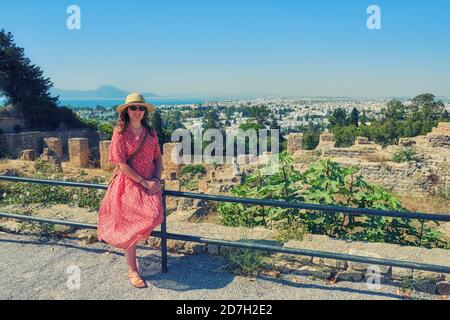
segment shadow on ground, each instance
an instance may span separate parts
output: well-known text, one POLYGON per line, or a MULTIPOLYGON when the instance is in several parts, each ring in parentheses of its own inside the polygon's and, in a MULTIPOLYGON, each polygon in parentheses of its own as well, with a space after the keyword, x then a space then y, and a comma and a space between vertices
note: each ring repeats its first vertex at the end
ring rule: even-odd
MULTIPOLYGON (((357 284, 341 282, 336 284, 328 284, 323 281, 311 280, 304 276, 295 275, 295 270, 288 274, 284 274, 279 278, 260 275, 256 280, 235 275, 223 269, 227 264, 226 258, 205 253, 193 255, 180 255, 169 253, 168 260, 168 273, 161 273, 161 252, 153 248, 138 246, 138 263, 142 277, 158 289, 179 292, 186 292, 198 290, 214 291, 228 290, 228 286, 233 287, 235 298, 238 299, 244 295, 244 291, 236 288, 250 288, 261 290, 263 297, 270 299, 296 299, 295 289, 324 291, 322 298, 327 299, 326 292, 340 294, 355 294, 368 295, 381 299, 391 298, 396 299, 403 299, 403 297, 394 293, 365 289, 366 285, 362 283, 357 284), (280 291, 292 292, 286 296, 282 295, 266 296, 268 290, 273 290, 272 287, 280 291)), ((80 245, 71 242, 71 238, 58 239, 34 237, 29 240, 6 239, 0 238, 1 243, 12 243, 22 246, 28 246, 33 245, 38 247, 57 246, 64 250, 68 249, 75 250, 72 254, 83 257, 86 252, 89 256, 82 259, 96 260, 98 268, 108 267, 99 265, 109 263, 103 258, 108 251, 110 259, 114 258, 111 263, 123 262, 124 273, 126 269, 123 251, 115 249, 106 244, 99 242, 88 245, 80 245)), ((385 289, 390 286, 390 291, 395 291, 392 284, 384 285, 385 289)), ((112 272, 118 272, 116 266, 112 272)), ((107 278, 106 281, 115 281, 107 278)))

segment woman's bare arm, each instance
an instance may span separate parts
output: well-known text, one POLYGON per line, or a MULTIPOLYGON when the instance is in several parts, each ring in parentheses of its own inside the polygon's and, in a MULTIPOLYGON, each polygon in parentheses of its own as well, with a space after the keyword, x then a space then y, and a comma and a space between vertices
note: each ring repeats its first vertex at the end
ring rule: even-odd
POLYGON ((139 183, 142 179, 146 179, 137 174, 135 170, 127 164, 125 163, 119 163, 118 165, 120 170, 129 178, 137 183, 139 183))

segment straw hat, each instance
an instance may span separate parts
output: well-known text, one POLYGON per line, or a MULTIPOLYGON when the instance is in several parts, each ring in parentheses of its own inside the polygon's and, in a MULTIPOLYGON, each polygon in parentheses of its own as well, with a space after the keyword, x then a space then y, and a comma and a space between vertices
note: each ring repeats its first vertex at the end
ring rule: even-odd
POLYGON ((144 98, 141 94, 134 92, 136 93, 131 93, 126 97, 125 104, 118 106, 117 110, 119 113, 123 111, 128 107, 133 105, 138 106, 143 106, 147 107, 147 110, 149 113, 155 110, 155 106, 146 102, 144 98))

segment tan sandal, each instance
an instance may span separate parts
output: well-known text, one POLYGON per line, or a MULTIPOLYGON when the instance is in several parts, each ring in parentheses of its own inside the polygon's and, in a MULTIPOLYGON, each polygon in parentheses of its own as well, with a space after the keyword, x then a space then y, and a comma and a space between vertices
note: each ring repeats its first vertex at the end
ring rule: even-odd
POLYGON ((136 288, 147 288, 147 284, 146 283, 140 276, 138 272, 131 272, 133 273, 128 272, 128 277, 131 282, 132 285, 136 288))

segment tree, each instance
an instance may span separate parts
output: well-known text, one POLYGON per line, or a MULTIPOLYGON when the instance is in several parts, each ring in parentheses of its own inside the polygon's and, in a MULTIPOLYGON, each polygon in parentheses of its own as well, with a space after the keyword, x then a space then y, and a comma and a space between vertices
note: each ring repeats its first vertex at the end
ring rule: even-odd
POLYGON ((180 111, 179 110, 175 110, 170 112, 165 112, 162 116, 163 123, 164 125, 166 135, 170 136, 174 130, 178 129, 179 128, 184 128, 184 126, 181 121, 180 119, 182 119, 182 115, 180 111))
POLYGON ((253 122, 245 122, 247 123, 242 123, 239 127, 239 129, 243 129, 241 130, 245 131, 253 129, 258 133, 259 130, 262 129, 261 125, 257 123, 253 122))
POLYGON ((157 108, 152 114, 150 118, 151 127, 156 131, 160 144, 163 144, 170 141, 170 136, 169 139, 163 129, 163 123, 161 115, 161 111, 157 108))
POLYGON ((362 121, 360 121, 362 125, 366 125, 367 121, 367 118, 366 111, 367 110, 363 109, 361 120, 362 121))
POLYGON ((70 128, 82 128, 83 126, 82 122, 81 121, 73 110, 68 107, 64 106, 59 108, 59 120, 64 123, 70 128))
POLYGON ((447 121, 450 121, 450 112, 449 114, 448 110, 444 110, 442 116, 443 119, 447 121))
POLYGON ((309 123, 306 130, 303 134, 303 148, 307 150, 314 150, 317 146, 319 144, 321 127, 312 123, 309 123))
POLYGON ((278 129, 280 130, 281 128, 279 124, 278 123, 278 122, 274 116, 271 116, 269 125, 269 129, 278 129))
POLYGON ((217 110, 213 109, 212 109, 208 111, 204 118, 203 126, 204 130, 210 129, 215 128, 213 129, 218 129, 222 131, 222 125, 219 118, 219 113, 217 110))
POLYGON ((405 120, 406 116, 406 111, 405 107, 401 101, 394 99, 388 102, 386 106, 382 111, 383 120, 389 120, 400 121, 405 120))
POLYGON ((258 123, 262 125, 262 127, 266 127, 265 126, 268 122, 269 116, 271 112, 270 111, 266 106, 262 105, 260 106, 253 106, 251 109, 251 116, 255 118, 258 123))
POLYGON ((359 125, 359 111, 355 108, 353 108, 350 114, 350 124, 354 125, 356 127, 360 126, 359 125))
POLYGON ((421 108, 423 106, 427 104, 433 103, 435 99, 435 97, 434 95, 429 93, 424 93, 426 94, 422 94, 418 95, 412 99, 412 105, 417 106, 417 108, 421 108))
POLYGON ((32 64, 30 60, 24 55, 24 49, 16 46, 12 34, 2 29, 0 32, 0 93, 4 95, 7 99, 7 104, 12 104, 17 108, 19 115, 24 117, 28 127, 32 129, 55 129, 59 123, 59 112, 57 104, 58 97, 52 97, 49 92, 53 85, 50 79, 43 77, 43 71, 37 66, 32 64))
POLYGON ((315 132, 307 131, 303 136, 303 148, 306 150, 314 150, 317 146, 319 142, 320 136, 320 135, 315 134, 315 132))
POLYGON ((335 136, 335 146, 338 147, 348 147, 352 145, 353 145, 357 135, 358 130, 359 129, 352 125, 350 126, 335 126, 332 130, 332 131, 335 136))
POLYGON ((442 118, 445 107, 442 101, 436 101, 434 94, 425 93, 427 94, 422 94, 417 96, 412 99, 411 107, 414 112, 414 119, 424 119, 429 120, 436 121, 442 118))
POLYGON ((331 128, 335 127, 336 126, 344 126, 348 125, 348 116, 347 111, 343 108, 338 108, 334 110, 329 118, 329 123, 331 128))

